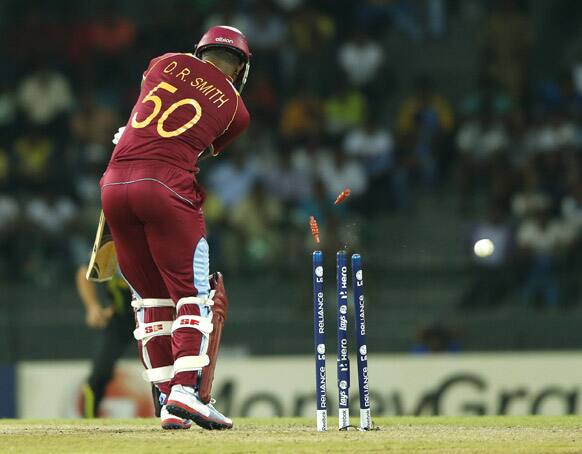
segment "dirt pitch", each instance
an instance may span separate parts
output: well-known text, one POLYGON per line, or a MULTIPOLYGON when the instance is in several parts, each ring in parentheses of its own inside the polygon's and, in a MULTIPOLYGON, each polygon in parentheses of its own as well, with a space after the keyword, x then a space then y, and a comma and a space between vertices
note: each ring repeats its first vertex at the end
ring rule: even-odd
POLYGON ((208 432, 194 427, 187 431, 161 431, 156 420, 0 420, 0 453, 130 453, 134 454, 157 453, 258 453, 287 452, 291 453, 312 452, 348 452, 359 454, 368 452, 407 453, 544 453, 582 453, 582 418, 574 416, 556 417, 418 417, 378 418, 374 421, 382 430, 364 433, 355 431, 341 432, 336 430, 337 419, 330 419, 330 430, 326 433, 316 433, 313 420, 302 418, 256 419, 240 418, 235 420, 235 429, 223 432, 208 432))

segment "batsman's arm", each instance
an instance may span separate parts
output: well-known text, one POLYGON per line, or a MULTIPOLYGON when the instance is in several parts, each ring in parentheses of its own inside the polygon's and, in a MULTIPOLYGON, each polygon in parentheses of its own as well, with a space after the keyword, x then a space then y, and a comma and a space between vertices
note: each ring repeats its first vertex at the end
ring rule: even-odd
POLYGON ((241 102, 238 107, 231 122, 226 130, 223 134, 216 138, 213 144, 213 156, 217 155, 235 139, 241 135, 245 131, 249 124, 250 120, 250 116, 245 106, 241 102))

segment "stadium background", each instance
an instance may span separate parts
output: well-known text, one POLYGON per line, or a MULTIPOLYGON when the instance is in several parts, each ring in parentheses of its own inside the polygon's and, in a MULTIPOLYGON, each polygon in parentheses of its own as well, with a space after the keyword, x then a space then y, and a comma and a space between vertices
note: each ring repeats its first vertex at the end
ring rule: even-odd
MULTIPOLYGON (((225 339, 224 356, 308 354, 311 348, 310 238, 307 220, 310 213, 318 217, 328 258, 342 245, 361 252, 365 261, 370 351, 419 355, 436 352, 543 350, 577 350, 582 343, 580 228, 582 224, 582 3, 575 1, 400 0, 334 1, 280 0, 275 1, 2 1, 0 9, 0 261, 0 388, 9 389, 18 381, 13 365, 36 360, 79 360, 90 356, 99 333, 85 328, 83 310, 74 289, 74 269, 88 258, 99 210, 98 181, 112 151, 111 135, 124 123, 136 97, 142 72, 151 58, 168 51, 189 51, 207 26, 226 22, 246 32, 253 54, 251 74, 244 95, 253 119, 248 133, 216 161, 201 163, 200 179, 208 191, 207 215, 212 268, 224 271, 232 304, 225 339), (473 254, 473 243, 483 237, 493 239, 495 253, 482 259, 473 254), (354 194, 340 209, 332 208, 334 197, 347 185, 354 194)), ((4 402, 2 414, 14 414, 16 403, 4 402)))

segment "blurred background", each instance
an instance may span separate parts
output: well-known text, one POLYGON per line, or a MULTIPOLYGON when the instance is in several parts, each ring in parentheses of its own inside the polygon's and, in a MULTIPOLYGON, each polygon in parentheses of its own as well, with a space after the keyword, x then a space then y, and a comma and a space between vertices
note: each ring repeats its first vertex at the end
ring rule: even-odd
MULTIPOLYGON (((202 162, 199 178, 209 193, 205 211, 211 249, 211 269, 224 271, 232 307, 224 339, 226 356, 308 354, 312 348, 312 324, 309 215, 318 218, 327 261, 330 338, 334 335, 333 259, 339 247, 360 252, 364 259, 370 352, 418 353, 579 349, 582 344, 582 47, 582 2, 574 0, 273 0, 206 0, 30 1, 2 0, 0 6, 0 361, 11 371, 14 365, 37 360, 74 360, 91 357, 101 333, 86 327, 84 310, 75 287, 75 270, 88 260, 100 209, 98 181, 111 155, 113 133, 126 122, 138 94, 142 72, 153 57, 171 51, 190 51, 208 26, 228 23, 246 33, 253 55, 251 73, 243 95, 253 119, 247 133, 217 159, 202 162), (353 195, 338 208, 332 202, 345 186, 353 195)), ((135 359, 135 349, 130 346, 125 356, 135 359)))

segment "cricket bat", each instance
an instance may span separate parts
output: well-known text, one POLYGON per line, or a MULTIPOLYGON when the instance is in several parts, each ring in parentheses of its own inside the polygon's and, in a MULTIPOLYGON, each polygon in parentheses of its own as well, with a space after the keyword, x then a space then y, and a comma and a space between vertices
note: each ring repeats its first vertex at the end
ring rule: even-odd
POLYGON ((86 275, 87 280, 95 282, 104 282, 112 279, 116 271, 117 265, 117 260, 115 247, 112 236, 102 210, 101 210, 99 222, 88 268, 86 275))

